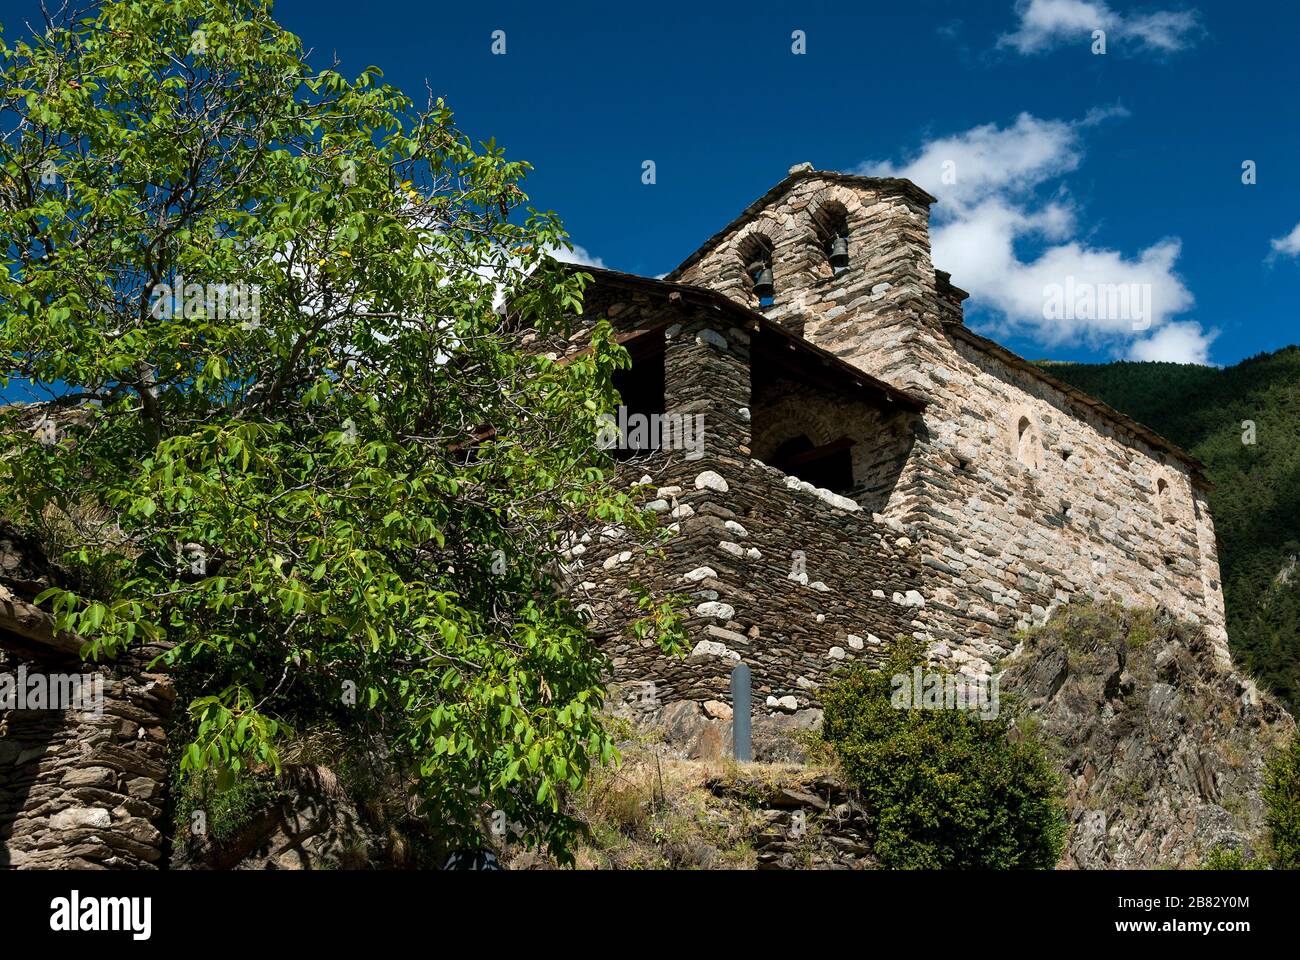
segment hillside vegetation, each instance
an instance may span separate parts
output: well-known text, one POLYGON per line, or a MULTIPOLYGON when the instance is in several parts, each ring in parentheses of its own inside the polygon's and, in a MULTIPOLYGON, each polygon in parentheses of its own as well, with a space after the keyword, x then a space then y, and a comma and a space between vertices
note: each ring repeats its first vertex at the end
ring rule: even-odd
POLYGON ((1074 385, 1145 424, 1204 461, 1214 487, 1208 494, 1219 540, 1230 643, 1235 660, 1295 710, 1300 707, 1300 572, 1295 568, 1300 549, 1300 347, 1293 346, 1270 354, 1263 354, 1223 369, 1168 363, 1042 364, 1052 375, 1074 385), (1249 441, 1247 421, 1254 424, 1254 444, 1249 441))

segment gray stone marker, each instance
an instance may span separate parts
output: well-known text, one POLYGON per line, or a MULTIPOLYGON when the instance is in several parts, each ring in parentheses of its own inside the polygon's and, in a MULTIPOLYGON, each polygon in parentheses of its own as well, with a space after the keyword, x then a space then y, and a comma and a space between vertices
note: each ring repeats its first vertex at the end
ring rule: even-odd
POLYGON ((739 762, 751 762, 752 757, 751 714, 752 710, 751 697, 751 674, 749 666, 744 663, 738 663, 733 669, 730 682, 733 710, 733 756, 739 762))

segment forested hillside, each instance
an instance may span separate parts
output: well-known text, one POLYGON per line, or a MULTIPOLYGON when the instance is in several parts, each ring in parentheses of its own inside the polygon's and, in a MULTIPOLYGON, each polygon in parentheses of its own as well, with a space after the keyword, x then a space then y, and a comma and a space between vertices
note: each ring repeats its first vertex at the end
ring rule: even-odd
POLYGON ((1235 660, 1285 700, 1294 712, 1300 705, 1300 519, 1300 347, 1293 346, 1270 354, 1262 354, 1225 369, 1165 363, 1116 362, 1104 365, 1041 363, 1051 374, 1082 389, 1140 421, 1203 460, 1214 486, 1209 495, 1219 540, 1230 640, 1235 660))

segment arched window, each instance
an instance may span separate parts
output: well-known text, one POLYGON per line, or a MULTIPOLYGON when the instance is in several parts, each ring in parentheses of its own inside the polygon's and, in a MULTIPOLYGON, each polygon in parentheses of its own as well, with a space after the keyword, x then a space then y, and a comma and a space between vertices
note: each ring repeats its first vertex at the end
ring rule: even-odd
POLYGON ((754 233, 744 238, 737 249, 745 272, 751 284, 750 293, 760 307, 770 306, 775 300, 775 286, 772 268, 774 248, 771 239, 760 233, 754 233))
POLYGON ((1018 461, 1028 469, 1039 469, 1041 465, 1041 444, 1038 437, 1036 428, 1028 416, 1021 416, 1018 421, 1016 429, 1016 448, 1018 461))
POLYGON ((830 200, 817 207, 811 218, 813 228, 814 240, 824 258, 823 262, 829 274, 837 274, 846 269, 849 263, 849 239, 847 217, 847 212, 843 204, 836 200, 830 200))

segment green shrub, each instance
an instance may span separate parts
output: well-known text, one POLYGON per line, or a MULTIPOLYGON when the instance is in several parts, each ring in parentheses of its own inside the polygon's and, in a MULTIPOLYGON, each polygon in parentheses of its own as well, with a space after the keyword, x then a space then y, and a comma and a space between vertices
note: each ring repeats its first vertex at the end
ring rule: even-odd
POLYGON ((264 812, 290 795, 270 776, 250 773, 236 779, 226 790, 216 788, 215 777, 209 772, 202 776, 184 779, 177 777, 173 784, 176 799, 174 813, 177 828, 184 833, 192 833, 194 828, 194 813, 202 812, 202 831, 215 842, 223 843, 232 839, 264 812))
POLYGON ((1203 870, 1261 870, 1268 869, 1267 861, 1253 857, 1248 859, 1241 850, 1235 848, 1219 846, 1211 850, 1199 867, 1203 870))
POLYGON ((875 828, 875 854, 885 866, 893 868, 1052 868, 1060 857, 1066 830, 1060 783, 1048 763, 1042 746, 1030 732, 1014 727, 1004 706, 997 718, 981 719, 977 713, 954 709, 897 709, 891 705, 892 676, 909 673, 921 660, 916 644, 900 643, 882 670, 852 668, 828 689, 824 698, 823 737, 833 746, 849 782, 858 789, 875 828))
POLYGON ((1289 745, 1269 758, 1266 765, 1263 797, 1267 808, 1266 819, 1275 866, 1280 869, 1300 869, 1300 736, 1293 736, 1289 745))

